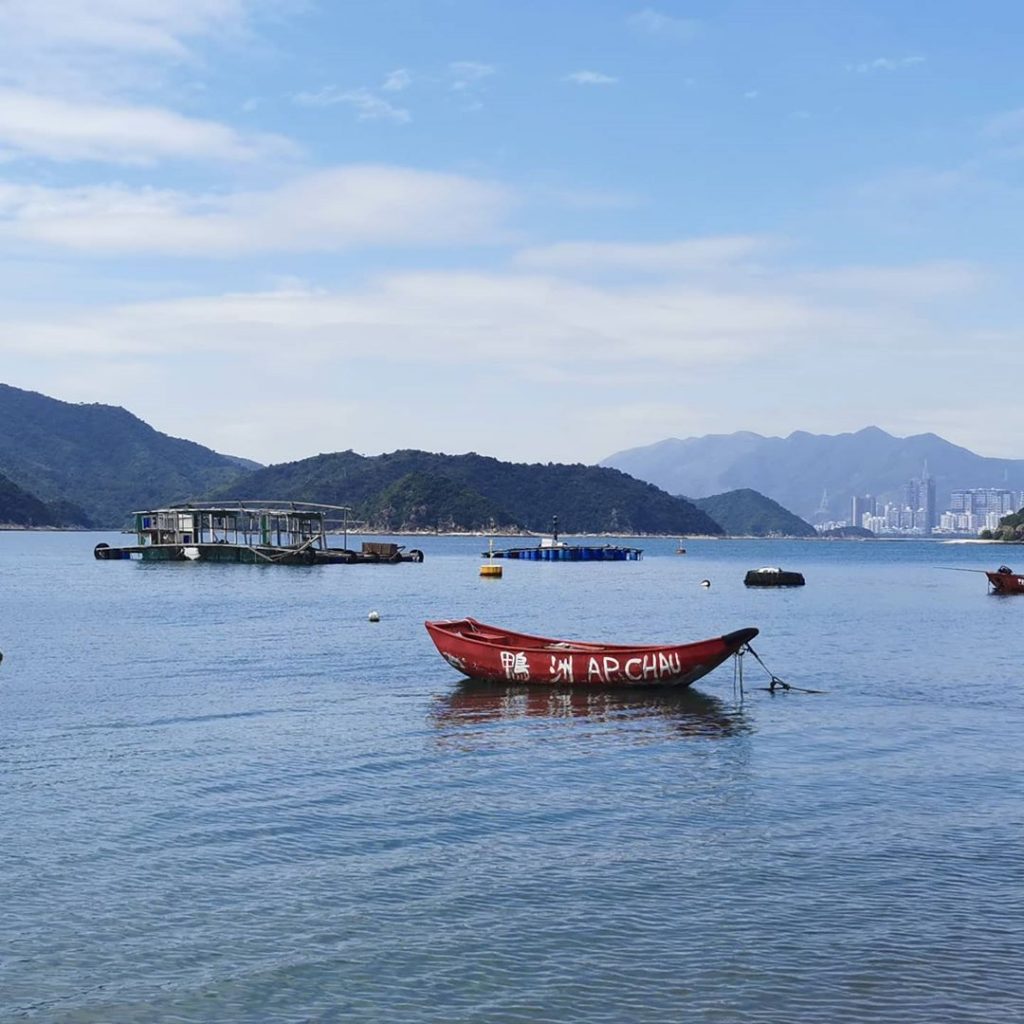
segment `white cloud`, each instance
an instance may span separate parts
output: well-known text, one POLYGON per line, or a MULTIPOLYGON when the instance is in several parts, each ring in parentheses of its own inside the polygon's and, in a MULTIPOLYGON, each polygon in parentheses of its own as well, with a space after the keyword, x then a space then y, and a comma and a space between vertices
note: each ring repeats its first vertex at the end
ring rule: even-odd
MULTIPOLYGON (((262 460, 305 457, 315 451, 354 447, 365 452, 412 445, 454 451, 472 448, 502 457, 593 459, 685 425, 691 434, 750 425, 773 415, 778 428, 835 429, 836 422, 861 426, 905 396, 908 378, 933 395, 953 365, 973 380, 966 393, 1003 370, 984 360, 963 362, 963 351, 985 349, 951 319, 931 311, 941 282, 969 277, 969 267, 851 267, 816 275, 743 264, 737 244, 735 262, 710 280, 680 268, 678 277, 634 283, 587 282, 574 273, 571 259, 549 272, 428 271, 390 274, 333 291, 296 284, 272 290, 83 309, 62 314, 6 316, 0 346, 11 381, 49 393, 76 368, 74 398, 124 402, 113 381, 133 375, 133 410, 163 430, 262 460), (265 409, 273 402, 281 422, 293 408, 307 431, 281 431, 265 409), (530 414, 508 431, 508 411, 530 395, 530 414), (242 360, 249 374, 245 389, 230 387, 242 360), (891 372, 878 378, 878 358, 884 355, 891 372), (675 420, 671 409, 683 392, 687 399, 675 420), (187 407, 175 397, 188 388, 187 407)), ((622 253, 649 266, 643 247, 622 246, 622 253)))
POLYGON ((293 100, 300 105, 311 107, 327 107, 337 105, 347 105, 354 109, 359 120, 387 120, 400 124, 408 123, 412 118, 408 110, 398 107, 364 87, 348 90, 342 90, 329 85, 315 93, 304 92, 296 94, 293 100))
POLYGON ((515 367, 517 375, 527 373, 532 360, 556 368, 598 364, 623 365, 654 361, 665 371, 728 362, 771 346, 784 346, 824 324, 822 312, 792 297, 683 287, 595 287, 559 277, 465 272, 424 272, 393 275, 353 292, 287 291, 147 303, 83 314, 70 321, 18 325, 9 332, 15 347, 39 354, 127 354, 160 357, 173 350, 177 358, 192 350, 208 357, 246 351, 256 362, 280 352, 283 345, 309 368, 368 351, 387 351, 389 359, 435 364, 515 367))
POLYGON ((897 58, 880 57, 870 61, 848 65, 847 70, 863 74, 872 73, 878 71, 894 71, 919 65, 925 62, 925 57, 916 55, 897 58))
POLYGON ((448 70, 451 81, 451 89, 459 91, 468 89, 482 80, 495 74, 496 70, 492 65, 471 61, 459 61, 448 64, 448 70))
POLYGON ((646 8, 628 18, 627 22, 633 29, 644 33, 681 41, 689 40, 696 34, 698 23, 691 19, 678 18, 661 13, 650 8, 646 8))
POLYGON ((991 116, 986 122, 983 128, 983 133, 986 137, 994 139, 1016 138, 1024 134, 1024 108, 1007 111, 991 116))
POLYGON ((87 160, 129 164, 148 164, 163 159, 209 159, 231 161, 245 161, 295 155, 295 145, 276 135, 243 135, 217 122, 190 118, 156 107, 80 102, 0 88, 0 148, 11 154, 34 156, 60 161, 87 160))
POLYGON ((598 72, 587 70, 582 70, 565 75, 565 80, 573 82, 580 85, 606 85, 615 84, 619 81, 617 78, 598 72))
POLYGON ((251 11, 284 8, 301 0, 77 0, 1 0, 0 5, 0 83, 47 94, 61 93, 87 99, 115 94, 127 89, 162 87, 167 73, 184 65, 201 65, 201 44, 207 39, 239 42, 247 39, 247 25, 251 11))
POLYGON ((736 264, 750 256, 766 250, 773 244, 767 239, 754 236, 725 236, 650 244, 569 242, 521 250, 516 259, 520 265, 536 269, 579 272, 604 271, 670 275, 686 271, 715 269, 736 264))
POLYGON ((411 85, 412 81, 412 75, 408 70, 399 68, 389 73, 381 87, 385 91, 394 92, 403 91, 411 85))
POLYGON ((961 261, 936 261, 909 266, 852 266, 800 274, 798 280, 809 287, 835 292, 860 292, 880 299, 901 302, 923 299, 935 300, 959 297, 976 291, 984 281, 984 276, 977 266, 961 261))
POLYGON ((262 251, 328 251, 368 245, 435 245, 495 240, 512 198, 502 187, 460 176, 365 164, 309 173, 268 191, 227 194, 191 195, 171 190, 97 186, 60 189, 0 183, 0 239, 78 250, 95 256, 123 253, 157 253, 217 257, 262 251))
POLYGON ((187 53, 185 39, 217 31, 222 32, 240 25, 250 4, 241 0, 95 0, 5 0, 0 7, 0 32, 9 44, 29 45, 35 48, 93 48, 106 51, 132 51, 180 58, 187 53))

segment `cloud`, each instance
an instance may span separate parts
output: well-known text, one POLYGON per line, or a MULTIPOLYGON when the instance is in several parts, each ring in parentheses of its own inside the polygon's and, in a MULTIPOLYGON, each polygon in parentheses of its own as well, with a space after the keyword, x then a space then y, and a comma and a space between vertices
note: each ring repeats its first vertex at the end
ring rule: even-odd
POLYGON ((238 28, 251 4, 241 0, 148 0, 144 4, 121 0, 34 0, 6 0, 0 7, 0 32, 10 42, 27 43, 36 48, 93 48, 106 51, 127 51, 180 58, 187 54, 186 38, 238 28))
POLYGON ((679 41, 685 41, 693 38, 697 32, 698 22, 690 19, 683 19, 663 14, 650 8, 646 8, 628 17, 627 22, 631 28, 642 33, 679 41))
POLYGON ((847 65, 847 70, 862 74, 866 74, 881 71, 891 72, 919 65, 925 62, 925 57, 916 55, 899 58, 880 57, 873 60, 857 64, 847 65))
POLYGON ((517 264, 534 269, 581 272, 623 272, 670 275, 686 271, 717 269, 736 264, 757 253, 767 250, 773 243, 767 239, 754 236, 727 236, 695 239, 656 244, 568 242, 522 250, 516 257, 517 264))
POLYGON ((448 70, 452 89, 458 91, 466 90, 478 83, 482 80, 495 74, 496 70, 492 65, 471 61, 458 61, 448 64, 448 70))
POLYGON ((983 135, 989 138, 1000 139, 1019 136, 1024 134, 1024 108, 999 113, 988 118, 983 128, 983 135))
POLYGON ((394 92, 403 91, 411 85, 412 81, 412 75, 408 70, 399 68, 389 73, 381 87, 385 91, 394 92))
POLYGON ((299 176, 274 189, 230 194, 189 194, 173 190, 131 189, 121 186, 87 186, 65 189, 0 183, 0 240, 63 248, 95 255, 146 253, 218 258, 264 251, 336 251, 358 246, 399 245, 446 245, 461 242, 490 242, 501 236, 501 222, 511 203, 511 194, 502 187, 462 176, 369 165, 332 168, 299 176))
POLYGON ((863 293, 879 300, 937 300, 957 297, 976 292, 985 279, 978 266, 962 261, 935 261, 909 266, 853 266, 800 274, 798 278, 799 282, 815 289, 822 289, 832 293, 841 292, 863 293))
MULTIPOLYGON (((687 424, 691 434, 757 424, 774 415, 777 429, 835 429, 836 422, 858 426, 906 399, 906 380, 939 394, 952 365, 972 379, 968 394, 1001 372, 990 360, 963 361, 963 351, 988 350, 946 314, 929 312, 942 281, 970 278, 970 268, 934 266, 849 267, 819 275, 744 263, 741 253, 762 248, 740 242, 722 245, 720 275, 709 280, 681 265, 673 279, 586 281, 577 270, 578 259, 548 260, 549 268, 529 267, 529 256, 503 271, 462 270, 391 273, 328 290, 293 283, 276 289, 86 308, 42 315, 7 315, 0 342, 9 381, 67 398, 60 381, 80 400, 123 402, 122 373, 135 381, 132 410, 164 430, 262 460, 304 457, 317 450, 379 450, 412 446, 454 451, 473 449, 504 457, 592 459, 687 424), (510 433, 507 413, 530 395, 530 414, 510 433), (291 407, 309 432, 280 431, 291 407), (250 374, 244 389, 230 387, 241 360, 250 374), (878 359, 884 355, 893 373, 878 377, 878 359), (671 415, 683 387, 687 397, 677 419, 671 415), (190 401, 183 407, 178 396, 187 387, 190 401)), ((642 247, 609 245, 603 254, 648 267, 655 253, 642 247)))
POLYGON ((455 271, 396 274, 376 280, 356 291, 287 290, 146 303, 84 313, 70 320, 18 324, 8 332, 16 345, 38 354, 129 354, 162 357, 172 350, 178 358, 193 350, 207 357, 245 352, 255 361, 274 358, 285 346, 312 371, 346 356, 386 350, 389 359, 444 366, 515 367, 517 377, 527 373, 531 360, 569 369, 598 364, 620 366, 654 361, 666 371, 732 361, 770 346, 789 346, 794 339, 823 326, 821 313, 798 299, 779 295, 696 289, 675 284, 650 287, 595 287, 565 278, 527 274, 455 271))
POLYGON ((8 89, 0 89, 0 147, 10 154, 40 157, 58 161, 88 160, 126 164, 151 164, 162 159, 207 159, 250 162, 261 159, 295 156, 296 146, 277 135, 244 135, 216 122, 191 118, 158 107, 80 102, 8 89))
POLYGON ((606 85, 615 84, 619 81, 617 78, 598 72, 587 70, 582 70, 565 75, 565 80, 573 82, 580 85, 606 85))
POLYGON ((252 11, 283 8, 299 0, 108 0, 3 0, 0 4, 0 83, 39 92, 73 94, 81 98, 94 98, 131 88, 160 86, 166 72, 201 62, 199 45, 207 39, 242 41, 247 40, 247 23, 252 11))
POLYGON ((327 107, 335 105, 349 105, 356 111, 358 120, 388 120, 398 124, 408 123, 412 117, 408 110, 398 107, 364 87, 348 90, 341 90, 333 86, 327 86, 315 93, 303 92, 295 95, 294 100, 298 105, 310 107, 327 107))

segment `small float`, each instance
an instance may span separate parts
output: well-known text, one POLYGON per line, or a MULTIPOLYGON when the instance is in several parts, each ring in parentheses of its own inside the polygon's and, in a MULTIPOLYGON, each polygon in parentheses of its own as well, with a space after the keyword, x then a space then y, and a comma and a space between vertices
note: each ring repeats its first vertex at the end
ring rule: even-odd
POLYGON ((1008 566, 1002 565, 995 572, 985 571, 988 581, 993 592, 1000 594, 1015 594, 1024 593, 1024 575, 1014 573, 1008 566))
POLYGON ((559 539, 557 515, 553 519, 552 536, 542 537, 538 546, 518 547, 483 552, 482 556, 488 558, 501 558, 534 561, 634 561, 642 559, 643 549, 609 544, 601 545, 587 545, 569 544, 559 539))
POLYGON ((133 513, 136 544, 123 546, 95 545, 94 557, 99 560, 191 561, 296 565, 423 562, 423 553, 416 548, 406 552, 404 546, 388 542, 363 542, 359 551, 347 549, 348 507, 296 502, 247 501, 236 505, 195 503, 133 513), (327 534, 336 523, 344 525, 345 548, 330 547, 327 534))
POLYGON ((718 637, 685 644, 663 645, 626 645, 553 639, 512 631, 466 618, 457 620, 427 621, 425 626, 440 654, 455 669, 471 679, 529 684, 603 686, 667 686, 684 687, 712 671, 732 655, 739 653, 759 633, 757 628, 745 628, 718 637))
POLYGON ((744 584, 749 587, 788 587, 805 585, 805 578, 800 572, 784 570, 778 567, 763 567, 758 569, 749 570, 745 575, 744 584))

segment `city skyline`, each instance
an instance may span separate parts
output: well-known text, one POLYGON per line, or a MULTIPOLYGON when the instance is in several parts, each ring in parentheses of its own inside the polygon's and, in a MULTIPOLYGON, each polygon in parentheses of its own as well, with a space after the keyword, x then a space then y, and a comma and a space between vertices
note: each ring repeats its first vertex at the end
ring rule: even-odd
POLYGON ((818 529, 834 529, 849 525, 860 527, 877 534, 922 534, 942 533, 967 535, 996 529, 1000 519, 1024 507, 1024 491, 991 487, 951 488, 949 509, 939 511, 935 502, 934 481, 928 477, 910 479, 904 489, 904 500, 902 504, 888 500, 882 501, 870 495, 855 495, 851 500, 851 514, 849 522, 831 521, 819 525, 818 529), (918 500, 923 493, 926 497, 925 504, 918 500))

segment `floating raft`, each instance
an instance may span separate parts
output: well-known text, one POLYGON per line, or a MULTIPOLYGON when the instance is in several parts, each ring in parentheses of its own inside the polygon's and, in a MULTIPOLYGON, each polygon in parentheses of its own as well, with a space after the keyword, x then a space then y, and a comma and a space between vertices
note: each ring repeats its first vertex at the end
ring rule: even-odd
POLYGON ((633 561, 642 559, 642 549, 612 545, 591 546, 587 545, 571 545, 559 543, 528 547, 512 548, 481 553, 486 557, 539 561, 633 561))
POLYGON ((633 561, 640 560, 642 556, 642 549, 607 544, 603 545, 572 545, 559 540, 558 517, 552 516, 552 534, 541 538, 539 545, 532 547, 520 547, 494 551, 492 542, 488 551, 482 553, 483 557, 541 561, 633 561))
MULTIPOLYGON (((278 503, 252 501, 245 504, 231 505, 190 504, 134 513, 137 544, 113 547, 101 542, 93 548, 96 560, 196 561, 251 564, 311 565, 423 562, 423 553, 416 548, 406 552, 403 546, 387 542, 363 542, 359 551, 328 546, 328 511, 348 512, 347 508, 294 502, 278 503)), ((347 540, 347 517, 343 520, 347 540)))
POLYGON ((801 573, 793 571, 786 571, 777 567, 761 567, 763 568, 748 571, 744 579, 745 586, 770 587, 788 587, 805 585, 805 578, 801 573))

